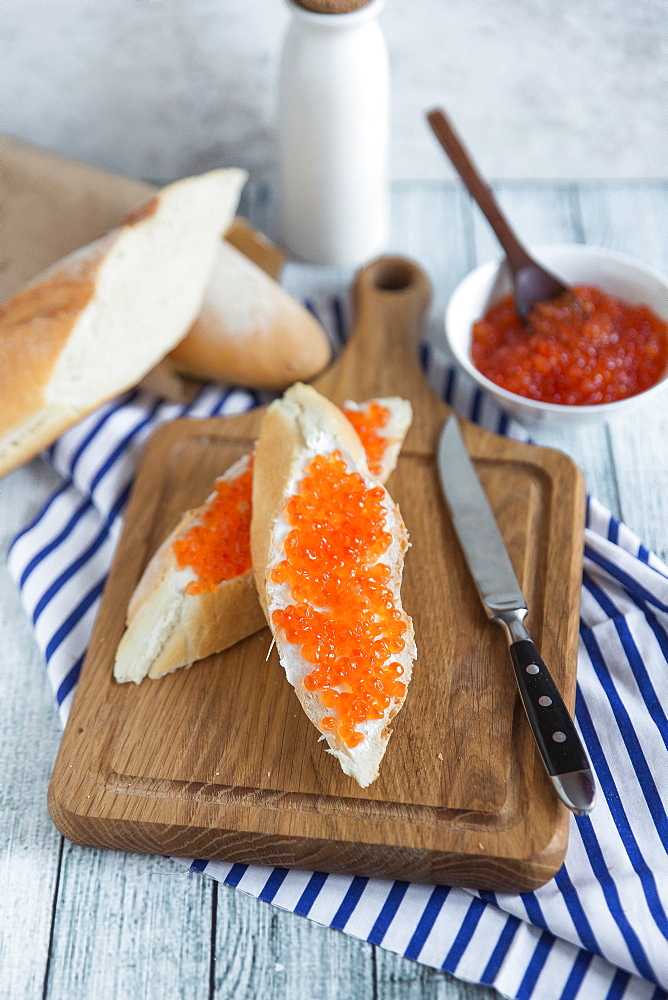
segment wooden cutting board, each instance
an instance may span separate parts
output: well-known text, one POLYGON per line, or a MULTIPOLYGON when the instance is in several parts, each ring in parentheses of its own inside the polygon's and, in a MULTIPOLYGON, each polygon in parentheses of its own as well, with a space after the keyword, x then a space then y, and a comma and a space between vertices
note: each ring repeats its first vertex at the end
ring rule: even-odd
MULTIPOLYGON (((83 845, 516 891, 532 890, 552 877, 561 865, 567 845, 569 813, 556 799, 536 751, 518 699, 504 636, 484 615, 441 497, 434 457, 436 441, 449 409, 427 386, 416 357, 416 340, 430 296, 429 281, 416 264, 400 258, 381 258, 361 271, 355 285, 356 322, 347 349, 315 384, 336 403, 395 393, 411 400, 415 419, 388 488, 400 505, 411 538, 402 591, 404 606, 414 620, 419 653, 405 706, 397 718, 378 781, 361 790, 324 751, 284 676, 266 629, 185 671, 137 686, 115 684, 111 668, 130 596, 150 556, 187 508, 199 505, 209 493, 213 479, 254 444, 263 414, 260 410, 234 417, 178 421, 157 431, 146 449, 50 786, 49 809, 63 835, 83 845)), ((464 422, 464 437, 491 501, 530 607, 529 626, 570 708, 574 704, 585 487, 577 467, 561 452, 512 442, 464 422)))

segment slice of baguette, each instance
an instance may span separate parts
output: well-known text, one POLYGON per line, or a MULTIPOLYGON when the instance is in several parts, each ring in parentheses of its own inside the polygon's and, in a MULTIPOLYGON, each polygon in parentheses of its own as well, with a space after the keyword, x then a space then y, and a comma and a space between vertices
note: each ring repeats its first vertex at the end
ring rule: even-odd
MULTIPOLYGON (((215 590, 194 595, 186 593, 186 586, 197 578, 192 568, 179 568, 173 547, 174 543, 199 521, 215 495, 214 491, 200 508, 188 511, 150 560, 130 600, 127 615, 127 628, 120 642, 115 658, 114 675, 118 682, 133 681, 138 684, 146 675, 155 679, 228 647, 260 629, 265 623, 251 572, 220 582, 215 590)), ((250 456, 244 456, 229 468, 221 478, 230 482, 243 473, 249 464, 250 456)))
MULTIPOLYGON (((189 595, 184 589, 196 577, 191 570, 178 568, 173 544, 198 522, 216 494, 214 490, 201 507, 186 512, 177 525, 151 558, 130 600, 126 621, 127 628, 117 650, 113 675, 118 682, 141 682, 146 676, 156 679, 229 647, 263 627, 266 623, 252 571, 222 582, 211 592, 189 595)), ((392 415, 382 433, 392 436, 383 461, 381 482, 389 476, 395 465, 399 447, 410 424, 412 413, 410 404, 397 396, 373 401, 387 407, 392 415)), ((219 478, 231 482, 246 470, 251 456, 246 454, 219 478)), ((360 409, 368 407, 367 403, 350 405, 360 409)))
POLYGON ((128 216, 118 228, 47 269, 0 308, 0 475, 30 459, 90 410, 136 383, 183 338, 199 313, 221 236, 233 217, 246 174, 238 169, 214 171, 169 185, 128 216))
POLYGON ((211 278, 199 316, 187 335, 169 355, 169 360, 180 373, 198 378, 220 380, 257 389, 281 391, 297 380, 310 380, 326 366, 331 357, 331 345, 323 329, 308 310, 259 267, 226 241, 222 239, 217 250, 211 278))
MULTIPOLYGON (((289 586, 272 582, 272 572, 285 555, 284 542, 289 529, 285 514, 286 503, 294 494, 307 466, 316 455, 328 455, 337 450, 341 452, 349 470, 360 474, 369 488, 379 484, 368 472, 365 453, 357 436, 339 410, 310 387, 297 384, 268 408, 257 445, 254 463, 251 552, 260 601, 275 638, 281 662, 306 714, 328 743, 328 751, 337 758, 344 772, 365 788, 375 779, 391 733, 389 723, 402 706, 405 697, 393 698, 382 719, 365 721, 355 728, 364 735, 363 741, 351 749, 336 733, 324 729, 321 721, 333 711, 324 706, 318 692, 306 689, 304 680, 314 667, 303 659, 299 645, 288 641, 283 630, 272 622, 273 613, 294 603, 289 586)), ((391 568, 391 579, 388 584, 406 627, 404 650, 390 658, 403 666, 402 681, 408 686, 416 653, 412 622, 401 608, 400 591, 404 555, 408 545, 407 533, 397 506, 385 491, 385 528, 392 536, 391 546, 379 559, 391 568)))

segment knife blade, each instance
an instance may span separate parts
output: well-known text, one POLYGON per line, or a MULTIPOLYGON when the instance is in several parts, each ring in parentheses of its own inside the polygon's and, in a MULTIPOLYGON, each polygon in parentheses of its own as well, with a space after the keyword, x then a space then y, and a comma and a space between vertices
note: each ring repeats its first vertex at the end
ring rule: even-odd
POLYGON ((453 525, 483 605, 489 618, 504 628, 517 683, 524 708, 545 767, 559 798, 573 812, 582 814, 590 812, 595 802, 596 786, 590 763, 574 724, 555 683, 524 624, 528 609, 493 512, 465 446, 457 418, 453 416, 447 420, 440 437, 438 452, 438 466, 441 484, 453 525))

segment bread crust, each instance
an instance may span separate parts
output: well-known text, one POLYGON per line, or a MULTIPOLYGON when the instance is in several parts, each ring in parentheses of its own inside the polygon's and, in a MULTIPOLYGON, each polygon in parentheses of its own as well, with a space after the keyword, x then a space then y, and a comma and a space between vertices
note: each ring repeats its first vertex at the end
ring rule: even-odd
POLYGON ((103 260, 118 236, 117 230, 83 248, 77 250, 27 284, 0 308, 0 399, 4 400, 0 412, 0 434, 4 434, 30 419, 44 402, 46 387, 78 317, 94 296, 96 276, 103 260))
POLYGON ((171 363, 183 374, 205 379, 216 379, 251 388, 281 391, 296 381, 311 379, 327 365, 331 356, 331 345, 323 329, 308 310, 260 268, 223 239, 218 249, 210 281, 199 316, 187 335, 168 356, 171 363))
MULTIPOLYGON (((306 461, 319 451, 318 444, 327 440, 341 450, 349 467, 361 473, 373 486, 377 483, 369 475, 364 453, 350 438, 351 425, 339 410, 312 389, 297 385, 267 409, 255 455, 253 485, 253 513, 251 525, 251 548, 254 571, 260 601, 275 639, 281 662, 303 708, 310 720, 322 734, 332 754, 337 757, 343 770, 365 788, 376 778, 392 730, 388 724, 402 706, 405 696, 393 700, 383 719, 363 723, 364 739, 356 748, 347 747, 336 734, 323 731, 320 720, 330 712, 322 705, 318 693, 308 691, 302 682, 313 667, 302 659, 297 646, 286 641, 281 629, 272 625, 272 610, 281 603, 280 586, 271 581, 272 570, 283 554, 282 539, 285 535, 284 508, 306 461)), ((399 594, 404 555, 408 546, 408 536, 397 506, 386 495, 387 529, 392 531, 393 543, 385 558, 392 570, 391 589, 400 608, 399 594)), ((403 665, 403 680, 408 686, 416 653, 412 620, 402 612, 406 628, 404 650, 393 658, 403 665)))

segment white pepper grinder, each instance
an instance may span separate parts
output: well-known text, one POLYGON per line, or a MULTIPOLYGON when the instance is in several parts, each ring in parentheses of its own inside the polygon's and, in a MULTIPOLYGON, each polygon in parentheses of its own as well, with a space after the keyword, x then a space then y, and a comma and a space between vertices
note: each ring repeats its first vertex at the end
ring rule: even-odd
POLYGON ((278 138, 280 238, 285 248, 301 259, 318 264, 357 266, 386 249, 389 232, 389 59, 385 38, 377 19, 386 0, 287 0, 292 20, 284 40, 279 73, 278 104, 278 138))

